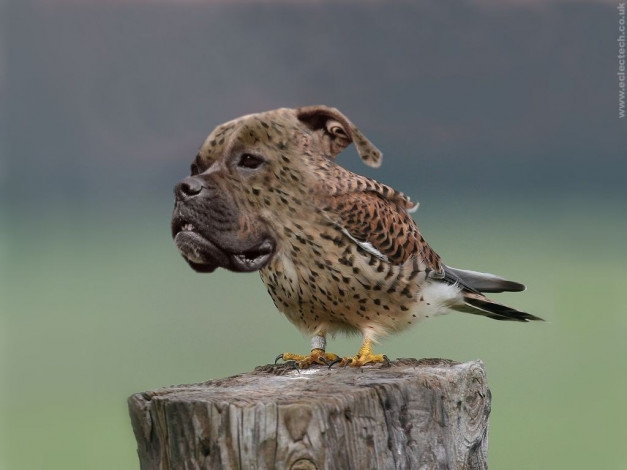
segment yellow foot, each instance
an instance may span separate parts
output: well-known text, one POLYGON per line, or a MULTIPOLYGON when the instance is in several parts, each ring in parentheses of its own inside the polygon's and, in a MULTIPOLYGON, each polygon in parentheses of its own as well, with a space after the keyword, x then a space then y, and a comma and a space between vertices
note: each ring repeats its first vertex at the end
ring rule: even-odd
POLYGON ((367 364, 384 363, 389 366, 390 362, 387 356, 382 354, 373 354, 372 349, 372 340, 369 338, 365 338, 359 351, 356 355, 343 358, 337 362, 342 366, 360 367, 367 364))
POLYGON ((384 363, 390 366, 390 362, 387 356, 382 354, 375 354, 370 353, 366 354, 358 354, 354 356, 350 356, 342 358, 337 365, 342 366, 360 367, 367 364, 384 363))
POLYGON ((324 365, 328 366, 341 360, 336 354, 328 353, 321 349, 313 349, 309 355, 302 355, 290 353, 285 353, 281 354, 275 359, 275 363, 280 359, 281 359, 287 362, 295 362, 301 370, 309 367, 314 364, 324 365))

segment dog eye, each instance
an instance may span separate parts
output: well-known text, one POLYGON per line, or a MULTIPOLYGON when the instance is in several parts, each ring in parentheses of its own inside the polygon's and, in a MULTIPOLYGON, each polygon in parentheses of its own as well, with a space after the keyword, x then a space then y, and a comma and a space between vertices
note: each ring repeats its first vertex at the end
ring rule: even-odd
POLYGON ((191 176, 194 176, 199 174, 198 166, 194 163, 191 164, 190 172, 191 176))
POLYGON ((264 160, 260 157, 250 154, 242 154, 238 162, 238 167, 250 169, 256 169, 264 163, 264 160))

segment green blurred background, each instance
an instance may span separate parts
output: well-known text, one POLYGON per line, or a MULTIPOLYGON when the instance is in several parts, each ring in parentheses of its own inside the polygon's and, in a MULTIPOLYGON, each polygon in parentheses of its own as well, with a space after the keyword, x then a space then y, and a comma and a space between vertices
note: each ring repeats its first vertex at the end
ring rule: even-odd
MULTIPOLYGON (((205 135, 217 124, 242 114, 280 107, 323 103, 341 108, 386 154, 380 170, 363 168, 352 148, 339 162, 408 193, 422 204, 416 218, 427 240, 453 266, 494 272, 528 284, 526 293, 499 295, 500 300, 546 318, 547 323, 512 324, 456 314, 434 319, 384 341, 378 349, 392 357, 444 357, 461 361, 481 358, 486 364, 494 404, 490 424, 490 467, 497 469, 627 469, 626 340, 625 288, 627 120, 618 119, 617 51, 618 13, 613 2, 370 1, 193 1, 18 0, 0 3, 2 135, 0 249, 0 469, 133 469, 139 467, 125 400, 132 393, 172 384, 196 382, 246 371, 272 360, 280 351, 305 351, 309 343, 276 311, 257 274, 194 274, 178 255, 168 232, 173 186, 184 175, 205 135)), ((329 346, 339 354, 355 353, 359 339, 338 337, 329 346)))

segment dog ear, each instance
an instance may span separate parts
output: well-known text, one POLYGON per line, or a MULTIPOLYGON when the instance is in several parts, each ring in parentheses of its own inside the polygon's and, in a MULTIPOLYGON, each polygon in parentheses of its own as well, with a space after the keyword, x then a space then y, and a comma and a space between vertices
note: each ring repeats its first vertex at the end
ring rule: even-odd
POLYGON ((310 129, 319 135, 320 141, 327 151, 329 156, 333 159, 353 141, 363 162, 368 165, 374 167, 380 166, 382 157, 382 153, 361 133, 357 127, 353 124, 337 109, 321 105, 297 108, 296 112, 297 118, 306 125, 310 129))

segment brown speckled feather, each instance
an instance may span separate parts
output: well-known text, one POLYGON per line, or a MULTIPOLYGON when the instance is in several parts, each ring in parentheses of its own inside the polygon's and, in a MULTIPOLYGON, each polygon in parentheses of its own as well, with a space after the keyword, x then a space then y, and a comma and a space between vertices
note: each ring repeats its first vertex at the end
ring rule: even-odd
POLYGON ((412 257, 424 262, 428 269, 436 273, 442 272, 440 258, 424 239, 408 211, 417 208, 417 204, 413 203, 407 196, 379 182, 353 173, 332 163, 326 163, 324 170, 326 174, 333 174, 336 178, 325 180, 325 185, 318 190, 317 194, 322 200, 322 209, 326 217, 331 221, 363 249, 373 248, 372 252, 378 252, 391 265, 402 265, 412 257), (366 248, 365 243, 371 246, 366 248))
POLYGON ((337 225, 356 241, 368 244, 386 258, 391 264, 398 265, 402 264, 413 256, 422 258, 432 271, 441 271, 439 257, 429 246, 423 238, 412 218, 405 208, 400 207, 395 203, 374 192, 355 192, 346 194, 340 194, 332 196, 327 200, 326 212, 332 214, 332 218, 337 225))

